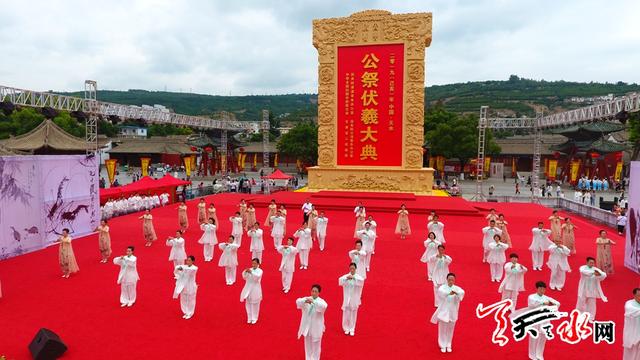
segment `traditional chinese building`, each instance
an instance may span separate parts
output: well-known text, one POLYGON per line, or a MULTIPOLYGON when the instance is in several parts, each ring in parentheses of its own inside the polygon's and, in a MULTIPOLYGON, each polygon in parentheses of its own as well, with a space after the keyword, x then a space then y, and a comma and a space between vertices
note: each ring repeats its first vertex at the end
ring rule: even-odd
POLYGON ((76 137, 66 132, 51 120, 46 119, 38 126, 25 134, 13 137, 2 141, 2 145, 11 152, 19 152, 31 154, 42 155, 71 154, 84 154, 87 148, 85 139, 76 137))
POLYGON ((565 155, 563 164, 559 168, 559 172, 563 178, 566 174, 572 181, 581 176, 607 178, 614 177, 619 180, 620 173, 616 174, 618 166, 621 173, 623 151, 627 149, 627 145, 614 141, 610 134, 626 129, 623 124, 611 122, 597 122, 550 130, 553 133, 566 137, 566 141, 560 144, 554 145, 551 149, 565 155))

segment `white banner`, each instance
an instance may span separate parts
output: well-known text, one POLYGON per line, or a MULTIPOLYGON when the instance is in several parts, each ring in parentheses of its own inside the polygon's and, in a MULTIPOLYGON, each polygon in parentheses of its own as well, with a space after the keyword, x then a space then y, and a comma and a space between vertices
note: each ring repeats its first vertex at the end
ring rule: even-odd
POLYGON ((628 220, 626 230, 626 236, 625 257, 624 262, 625 266, 635 272, 640 273, 640 161, 631 162, 628 198, 628 207, 627 216, 628 220))
POLYGON ((0 157, 0 260, 40 249, 49 245, 57 239, 63 228, 68 228, 74 238, 91 233, 98 224, 100 217, 99 211, 98 172, 97 161, 95 157, 88 158, 83 155, 45 155, 41 156, 10 156, 0 157))

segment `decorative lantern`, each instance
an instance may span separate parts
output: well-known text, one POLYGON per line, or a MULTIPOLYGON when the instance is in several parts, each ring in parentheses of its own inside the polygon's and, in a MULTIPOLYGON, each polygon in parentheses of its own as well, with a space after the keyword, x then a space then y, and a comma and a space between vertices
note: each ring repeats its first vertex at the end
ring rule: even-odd
POLYGON ((600 157, 600 154, 596 152, 592 152, 591 154, 590 152, 590 155, 592 159, 596 159, 600 157))
POLYGON ((190 148, 192 152, 193 152, 197 151, 197 147, 193 146, 190 146, 192 147, 190 148))

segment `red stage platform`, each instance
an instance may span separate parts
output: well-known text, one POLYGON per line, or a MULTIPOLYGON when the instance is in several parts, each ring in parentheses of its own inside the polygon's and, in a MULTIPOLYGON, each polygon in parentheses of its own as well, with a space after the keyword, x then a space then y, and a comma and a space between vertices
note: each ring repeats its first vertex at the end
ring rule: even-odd
POLYGON ((256 207, 267 206, 271 198, 276 199, 277 203, 284 204, 289 208, 298 209, 306 199, 310 199, 317 209, 346 211, 354 209, 359 201, 362 201, 368 212, 388 212, 393 213, 399 210, 403 203, 411 213, 425 215, 434 209, 438 214, 447 215, 472 216, 480 214, 478 210, 468 202, 460 197, 418 196, 413 194, 403 193, 350 192, 330 191, 321 191, 319 192, 278 192, 268 196, 246 196, 246 201, 253 202, 256 207))
MULTIPOLYGON (((296 338, 300 317, 294 299, 308 295, 311 284, 318 283, 323 287, 321 295, 329 304, 325 317, 326 329, 322 345, 322 359, 468 359, 527 358, 527 341, 515 342, 509 330, 510 341, 504 348, 494 344, 490 340, 496 324, 492 318, 478 319, 474 312, 479 303, 487 305, 499 301, 498 283, 491 283, 489 266, 482 263, 482 229, 487 223, 474 206, 494 207, 506 216, 515 251, 529 271, 525 277, 525 291, 519 296, 519 307, 523 306, 538 280, 549 281, 550 270, 531 271, 531 229, 540 220, 546 221, 552 209, 530 204, 470 203, 458 198, 418 197, 376 194, 284 193, 267 196, 245 196, 241 194, 223 194, 206 197, 207 203, 215 203, 219 220, 218 239, 223 239, 232 231, 228 217, 236 211, 239 199, 244 197, 257 205, 257 218, 262 224, 267 213, 265 205, 271 198, 288 205, 287 236, 302 222, 301 203, 308 197, 328 214, 327 247, 322 253, 316 247, 310 252, 309 270, 295 270, 291 293, 281 292, 280 255, 272 249, 269 229, 265 229, 262 279, 263 297, 258 324, 247 325, 244 305, 239 300, 242 287, 241 271, 250 265, 249 242, 245 236, 238 254, 238 282, 232 286, 225 285, 224 270, 217 265, 221 250, 215 249, 214 262, 202 263, 202 246, 197 243, 202 233, 196 224, 197 200, 188 202, 190 226, 185 235, 187 253, 196 255, 198 289, 195 316, 189 320, 182 319, 179 302, 171 297, 175 283, 165 239, 177 230, 177 204, 152 210, 158 240, 152 247, 145 247, 138 213, 110 220, 113 256, 123 255, 127 245, 135 245, 140 277, 137 302, 132 308, 121 308, 119 304, 118 268, 110 263, 101 265, 96 235, 75 239, 73 246, 81 271, 68 279, 60 278, 57 246, 0 262, 3 296, 0 300, 0 353, 13 360, 31 359, 27 346, 39 328, 46 327, 58 333, 69 348, 63 359, 248 359, 257 357, 263 360, 304 359, 303 341, 296 338), (450 270, 457 274, 457 283, 466 291, 455 330, 452 353, 442 354, 437 344, 437 326, 428 322, 434 310, 432 284, 426 280, 426 267, 419 260, 424 250, 423 242, 427 234, 425 211, 438 210, 445 225, 446 251, 453 259, 450 270), (361 198, 378 223, 378 240, 364 289, 355 337, 345 336, 341 328, 342 291, 336 279, 348 271, 348 251, 353 248, 353 206, 361 198), (402 241, 394 234, 398 206, 403 202, 409 207, 412 235, 402 241)), ((608 303, 598 301, 597 319, 616 321, 616 343, 594 344, 590 337, 574 346, 555 339, 546 343, 545 357, 549 359, 620 359, 622 355, 622 334, 624 302, 632 297, 631 289, 638 286, 640 278, 622 265, 624 240, 611 230, 608 235, 619 244, 612 248, 615 270, 602 284, 608 303)), ((569 258, 571 269, 563 292, 548 290, 547 294, 561 302, 561 312, 575 308, 580 265, 597 250, 594 241, 601 226, 574 216, 577 254, 569 258)))

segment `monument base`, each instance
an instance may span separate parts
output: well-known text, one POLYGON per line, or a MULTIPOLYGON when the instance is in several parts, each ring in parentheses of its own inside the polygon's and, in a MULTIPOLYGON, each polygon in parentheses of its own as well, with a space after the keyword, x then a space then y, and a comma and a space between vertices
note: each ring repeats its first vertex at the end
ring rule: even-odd
POLYGON ((308 168, 308 191, 330 190, 370 192, 405 192, 423 195, 430 195, 433 188, 433 178, 434 168, 428 168, 413 169, 365 168, 354 167, 346 168, 321 168, 319 166, 308 168))

